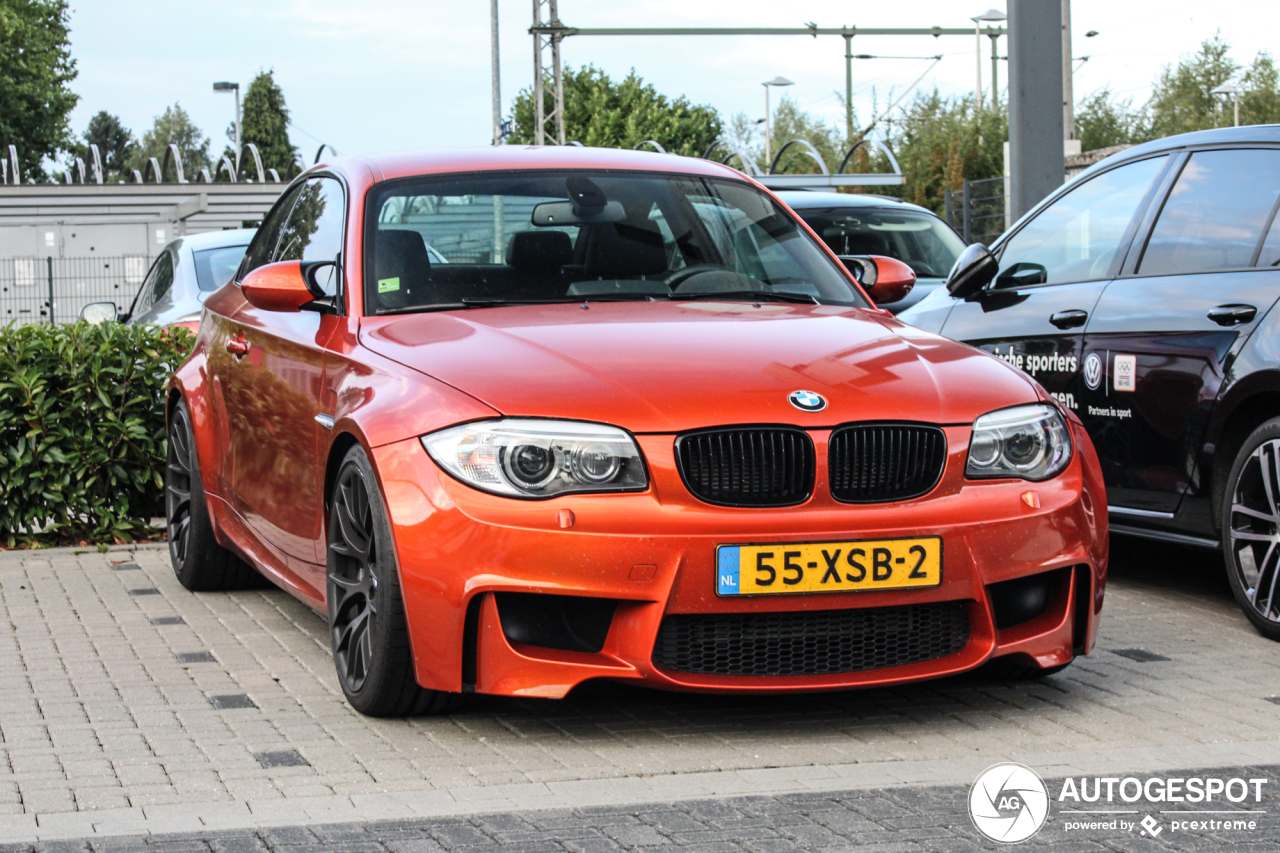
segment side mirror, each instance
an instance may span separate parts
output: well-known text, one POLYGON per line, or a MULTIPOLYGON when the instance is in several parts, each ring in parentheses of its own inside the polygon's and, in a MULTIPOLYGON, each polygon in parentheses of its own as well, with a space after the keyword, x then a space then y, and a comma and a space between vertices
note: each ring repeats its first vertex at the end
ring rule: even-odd
POLYGON ((1031 262, 1021 262, 1011 265, 995 279, 997 288, 1015 288, 1047 283, 1047 270, 1045 266, 1031 262))
POLYGON ((79 318, 91 324, 95 325, 110 321, 122 321, 116 303, 107 301, 90 303, 82 307, 79 313, 79 318))
POLYGON ((963 250, 953 266, 946 282, 946 287, 953 297, 962 298, 976 293, 992 281, 998 270, 999 262, 986 246, 980 243, 973 243, 963 250))
POLYGON ((905 298, 913 288, 916 281, 916 275, 910 266, 896 259, 883 256, 840 256, 840 260, 850 271, 872 298, 877 306, 898 302, 905 298))
POLYGON ((278 262, 264 265, 252 270, 241 282, 241 288, 246 300, 256 307, 266 311, 281 312, 297 312, 324 295, 313 282, 315 268, 333 262, 309 263, 294 260, 278 262))

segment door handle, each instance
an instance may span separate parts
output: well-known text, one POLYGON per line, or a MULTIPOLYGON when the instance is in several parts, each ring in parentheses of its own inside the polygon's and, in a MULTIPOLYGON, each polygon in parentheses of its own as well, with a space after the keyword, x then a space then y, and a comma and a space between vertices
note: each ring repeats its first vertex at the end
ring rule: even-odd
POLYGON ((1255 306, 1244 304, 1228 304, 1215 307, 1208 311, 1207 317, 1214 322, 1223 326, 1232 326, 1247 323, 1256 316, 1257 310, 1255 306))
POLYGON ((1060 329, 1068 329, 1082 326, 1086 323, 1088 316, 1088 312, 1079 309, 1058 312, 1051 315, 1050 320, 1051 324, 1060 329))
POLYGON ((229 338, 226 343, 226 350, 238 358, 242 357, 248 353, 251 346, 241 333, 237 333, 236 337, 229 338))

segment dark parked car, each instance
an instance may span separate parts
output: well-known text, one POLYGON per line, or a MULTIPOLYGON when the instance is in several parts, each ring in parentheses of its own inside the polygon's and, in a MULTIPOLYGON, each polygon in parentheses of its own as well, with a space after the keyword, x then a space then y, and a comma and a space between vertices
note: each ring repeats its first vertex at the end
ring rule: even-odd
POLYGON ((977 244, 966 249, 946 284, 904 313, 902 320, 995 353, 1035 377, 1055 398, 1078 413, 1092 436, 1104 467, 1113 532, 1213 548, 1222 547, 1234 593, 1255 627, 1274 640, 1280 637, 1280 311, 1273 310, 1280 292, 1280 125, 1202 131, 1147 143, 1103 160, 1042 202, 996 241, 990 252, 977 244))
POLYGON ((202 233, 178 238, 169 243, 156 258, 127 311, 121 311, 112 303, 92 303, 82 308, 81 316, 92 321, 114 318, 131 324, 162 325, 180 324, 194 330, 199 324, 202 305, 205 298, 232 278, 256 229, 237 229, 202 233))
POLYGON ((952 228, 927 209, 886 196, 826 192, 784 191, 776 194, 839 256, 888 256, 902 261, 911 267, 917 277, 915 286, 906 297, 884 307, 896 314, 917 303, 942 284, 965 244, 952 228))

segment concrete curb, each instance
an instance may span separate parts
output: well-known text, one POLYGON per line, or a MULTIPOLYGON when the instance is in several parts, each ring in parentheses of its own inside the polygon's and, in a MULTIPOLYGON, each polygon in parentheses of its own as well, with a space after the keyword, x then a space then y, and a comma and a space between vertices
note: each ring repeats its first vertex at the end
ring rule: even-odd
POLYGON ((168 542, 141 542, 139 543, 113 544, 108 546, 106 552, 99 552, 96 545, 43 548, 30 548, 0 549, 0 561, 42 556, 42 555, 59 556, 93 555, 101 553, 110 553, 144 551, 167 550, 168 542))
POLYGON ((456 816, 598 806, 639 805, 746 796, 960 785, 968 787, 982 770, 1001 761, 1016 761, 1031 767, 1046 778, 1104 775, 1149 775, 1206 768, 1280 764, 1280 739, 1248 742, 1214 743, 1178 748, 1144 747, 1101 749, 1092 752, 989 755, 960 760, 890 761, 821 766, 812 765, 759 769, 442 789, 408 793, 379 793, 182 804, 90 811, 0 816, 0 843, 9 843, 224 830, 456 816))

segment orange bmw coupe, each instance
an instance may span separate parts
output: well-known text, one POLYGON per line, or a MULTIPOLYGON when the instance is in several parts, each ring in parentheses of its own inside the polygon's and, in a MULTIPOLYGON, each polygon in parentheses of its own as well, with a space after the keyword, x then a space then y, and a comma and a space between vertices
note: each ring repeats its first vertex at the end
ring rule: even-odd
POLYGON ((233 280, 206 300, 194 351, 170 383, 166 499, 171 562, 189 590, 230 589, 264 576, 327 615, 339 681, 351 705, 367 715, 396 716, 443 710, 458 693, 561 697, 586 679, 619 679, 674 690, 742 692, 838 690, 948 676, 999 658, 1009 677, 1054 672, 1091 649, 1104 597, 1108 532, 1102 473, 1081 423, 1022 372, 987 354, 904 324, 876 305, 904 295, 911 270, 890 258, 838 258, 774 196, 737 171, 708 161, 639 151, 512 147, 331 160, 295 179, 263 221, 233 280))

